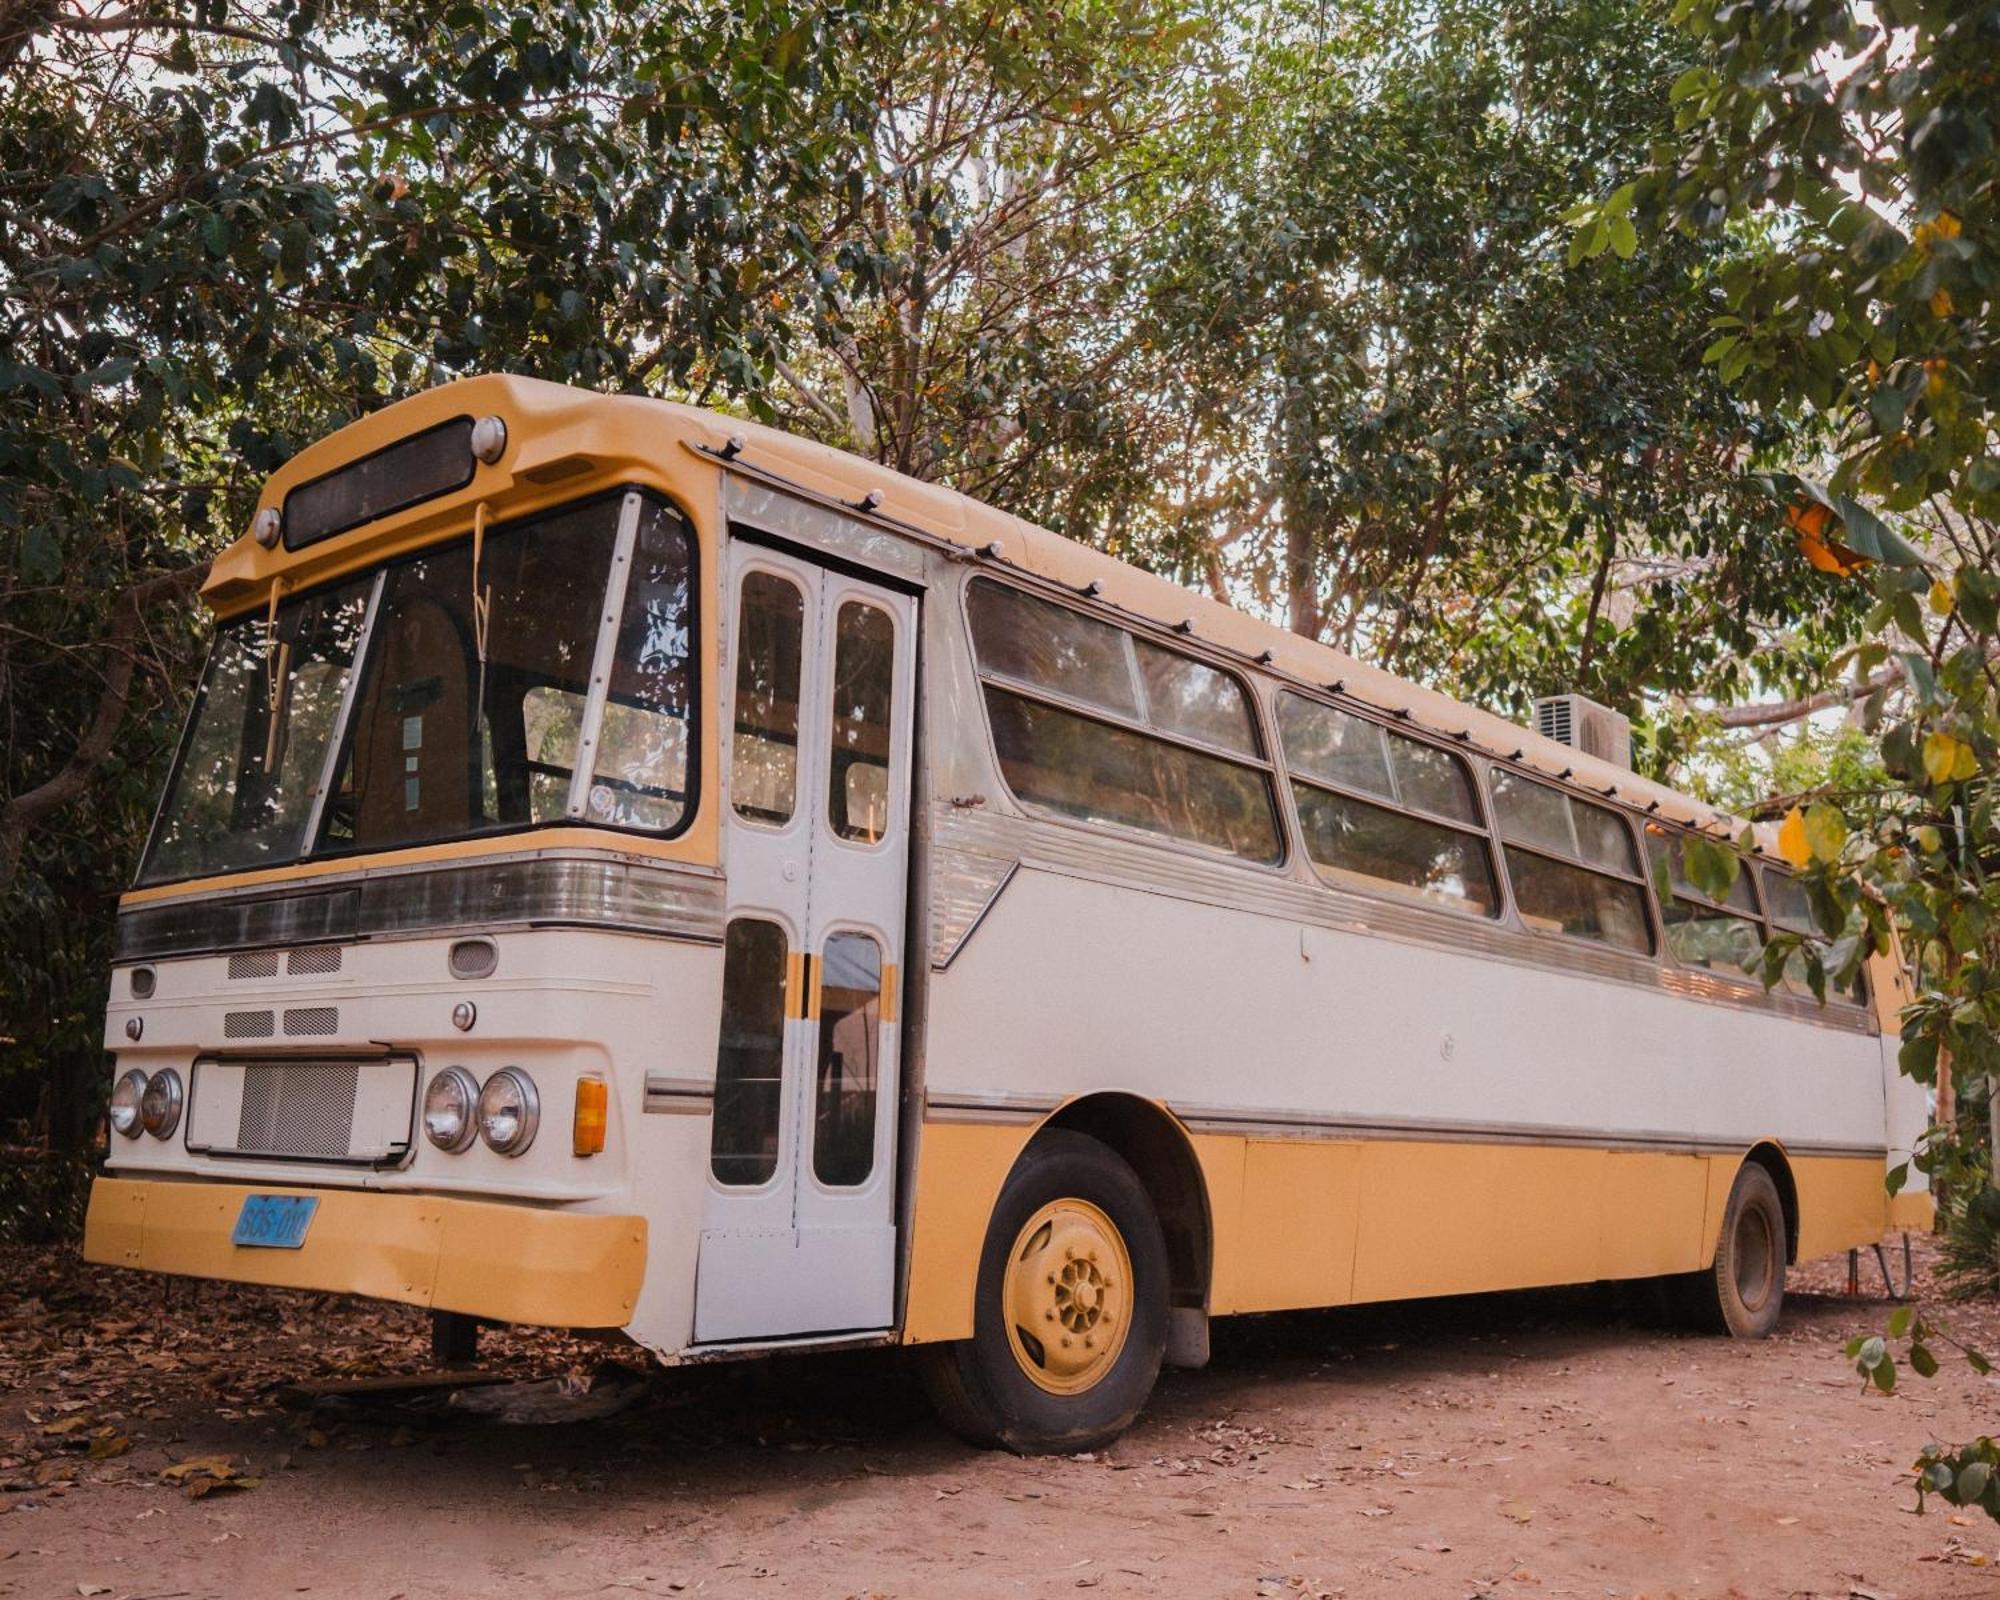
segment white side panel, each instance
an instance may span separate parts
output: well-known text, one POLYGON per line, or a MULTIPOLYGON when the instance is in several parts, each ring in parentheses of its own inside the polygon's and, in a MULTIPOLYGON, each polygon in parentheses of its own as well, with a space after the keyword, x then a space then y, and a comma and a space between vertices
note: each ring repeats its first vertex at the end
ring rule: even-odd
POLYGON ((1343 932, 1057 874, 1025 863, 949 968, 932 979, 927 1092, 1062 1098, 1098 1087, 1138 1088, 1185 1108, 1215 1108, 1250 1117, 1261 1111, 1465 1131, 1589 1130, 1741 1141, 1776 1132, 1801 1142, 1879 1149, 1884 1141, 1880 1043, 1875 1037, 1589 978, 1343 932))

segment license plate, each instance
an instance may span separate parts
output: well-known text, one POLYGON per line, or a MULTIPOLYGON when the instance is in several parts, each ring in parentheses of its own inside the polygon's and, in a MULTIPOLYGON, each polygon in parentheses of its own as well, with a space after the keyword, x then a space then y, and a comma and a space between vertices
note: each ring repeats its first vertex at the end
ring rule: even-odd
POLYGON ((252 1194, 244 1199, 232 1235, 232 1243, 238 1246, 283 1249, 301 1249, 318 1204, 318 1197, 252 1194))

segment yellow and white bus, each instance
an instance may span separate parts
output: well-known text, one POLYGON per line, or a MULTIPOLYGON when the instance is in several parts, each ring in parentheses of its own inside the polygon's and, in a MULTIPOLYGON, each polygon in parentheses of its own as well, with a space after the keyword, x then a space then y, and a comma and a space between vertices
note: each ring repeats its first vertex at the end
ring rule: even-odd
POLYGON ((1613 1279, 1664 1278, 1716 1329, 1756 1337, 1777 1319, 1787 1262, 1875 1240, 1928 1202, 1883 1186, 1926 1120, 1889 1037, 1906 990, 1890 961, 1826 1004, 1745 978, 1740 960, 1803 915, 1797 885, 1762 861, 1718 904, 1678 872, 1680 840, 1737 825, 1679 794, 952 493, 770 429, 663 402, 484 376, 408 399, 308 448, 269 481, 251 529, 212 568, 216 639, 135 885, 121 903, 106 1045, 115 1055, 110 1162, 91 1199, 85 1255, 96 1263, 372 1296, 431 1309, 450 1344, 479 1320, 619 1330, 669 1364, 812 1346, 913 1345, 945 1419, 972 1440, 1030 1451, 1089 1447, 1132 1421, 1163 1364, 1199 1365, 1216 1315, 1613 1279))

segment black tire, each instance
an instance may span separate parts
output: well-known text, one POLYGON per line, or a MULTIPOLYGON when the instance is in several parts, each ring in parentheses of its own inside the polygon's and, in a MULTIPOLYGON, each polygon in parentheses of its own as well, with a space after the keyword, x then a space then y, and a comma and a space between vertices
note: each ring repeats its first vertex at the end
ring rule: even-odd
MULTIPOLYGON (((943 1423, 967 1441, 984 1448, 1003 1447, 1020 1454, 1070 1453, 1101 1447, 1129 1428, 1151 1393, 1160 1368, 1168 1327, 1169 1269, 1163 1234, 1146 1190, 1128 1163, 1107 1145, 1082 1134, 1057 1129, 1036 1138, 1017 1162, 995 1205, 983 1246, 975 1295, 974 1335, 968 1340, 926 1347, 917 1352, 926 1390, 943 1423), (1063 1201, 1081 1201, 1111 1222, 1130 1262, 1129 1321, 1115 1359, 1081 1392, 1055 1394, 1031 1377, 1010 1327, 1005 1294, 1011 1257, 1029 1222, 1047 1207, 1063 1201)), ((1020 1348, 1039 1349, 1039 1341, 1028 1335, 1020 1348)))
POLYGON ((1781 1313, 1787 1264, 1787 1231, 1782 1200, 1769 1170, 1757 1161, 1746 1161, 1738 1172, 1729 1197, 1712 1267, 1683 1279, 1683 1297, 1691 1322, 1704 1331, 1744 1339, 1764 1339, 1775 1329, 1781 1313))

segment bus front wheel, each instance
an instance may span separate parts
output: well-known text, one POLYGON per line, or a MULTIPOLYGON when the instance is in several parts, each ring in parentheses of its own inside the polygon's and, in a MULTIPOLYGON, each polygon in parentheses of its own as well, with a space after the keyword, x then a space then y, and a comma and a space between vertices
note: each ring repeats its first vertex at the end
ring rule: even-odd
POLYGON ((1782 1305, 1787 1263, 1787 1231, 1781 1198, 1770 1172, 1757 1161, 1746 1161, 1738 1172, 1729 1197, 1713 1265, 1710 1270, 1692 1275, 1688 1282, 1689 1304, 1697 1322, 1711 1331, 1749 1339, 1763 1339, 1775 1329, 1782 1305))
POLYGON ((1128 1163, 1108 1146, 1082 1134, 1059 1130, 1040 1135, 1026 1149, 1003 1188, 988 1227, 976 1282, 973 1338, 919 1351, 926 1389, 945 1424, 972 1443, 1033 1454, 1083 1451, 1108 1443, 1130 1426, 1150 1394, 1160 1369, 1168 1322, 1168 1261, 1163 1235, 1145 1188, 1128 1163))

